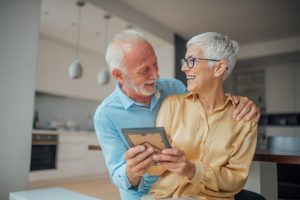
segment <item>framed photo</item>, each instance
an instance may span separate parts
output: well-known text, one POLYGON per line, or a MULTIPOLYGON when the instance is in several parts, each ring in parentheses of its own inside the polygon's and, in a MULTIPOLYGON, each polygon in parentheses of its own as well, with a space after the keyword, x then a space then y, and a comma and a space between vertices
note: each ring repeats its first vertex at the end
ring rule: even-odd
POLYGON ((124 128, 123 127, 122 132, 126 139, 130 147, 134 147, 140 145, 144 145, 147 149, 147 147, 151 147, 153 148, 155 152, 160 152, 164 149, 167 148, 171 148, 171 145, 170 145, 164 129, 163 127, 147 127, 145 128, 124 128))

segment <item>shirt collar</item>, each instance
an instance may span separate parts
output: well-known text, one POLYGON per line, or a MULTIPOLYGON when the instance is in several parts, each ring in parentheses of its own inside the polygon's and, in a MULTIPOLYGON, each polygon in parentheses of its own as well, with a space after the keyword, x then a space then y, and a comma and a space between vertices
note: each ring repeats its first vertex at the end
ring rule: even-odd
POLYGON ((133 104, 134 104, 134 101, 131 99, 126 95, 125 94, 120 87, 120 86, 117 82, 116 87, 116 94, 118 95, 123 106, 126 110, 133 104))
MULTIPOLYGON (((122 90, 119 84, 117 82, 116 86, 115 91, 116 89, 116 94, 118 95, 123 106, 126 110, 131 106, 135 104, 136 105, 143 106, 147 106, 147 105, 136 102, 127 96, 122 90)), ((152 110, 155 106, 158 101, 159 98, 161 97, 160 92, 162 89, 161 85, 157 83, 156 86, 156 90, 154 94, 153 94, 151 98, 150 109, 152 110)))
MULTIPOLYGON (((225 103, 221 106, 215 109, 217 110, 214 111, 222 110, 226 107, 228 103, 230 103, 235 107, 237 106, 234 102, 232 97, 231 94, 225 94, 226 98, 226 99, 225 103)), ((186 93, 185 98, 190 99, 194 101, 196 101, 198 98, 198 94, 196 94, 191 92, 187 94, 186 93)))

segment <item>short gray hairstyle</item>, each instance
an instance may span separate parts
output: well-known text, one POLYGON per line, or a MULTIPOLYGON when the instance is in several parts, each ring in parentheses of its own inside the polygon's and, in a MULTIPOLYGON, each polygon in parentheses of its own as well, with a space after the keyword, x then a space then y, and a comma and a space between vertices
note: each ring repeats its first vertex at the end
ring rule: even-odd
MULTIPOLYGON (((237 42, 232 40, 228 37, 224 35, 218 33, 212 32, 206 32, 208 33, 203 33, 193 37, 188 41, 186 46, 187 48, 192 45, 196 45, 199 46, 202 51, 205 58, 210 59, 224 60, 227 64, 228 69, 225 74, 224 79, 225 80, 231 73, 234 68, 239 47, 237 42)), ((209 61, 209 67, 213 67, 214 61, 209 61)))
POLYGON ((143 34, 133 29, 127 29, 115 35, 112 39, 112 40, 107 49, 105 57, 107 63, 111 71, 115 68, 119 69, 124 72, 125 72, 124 64, 123 60, 124 56, 124 51, 120 46, 121 43, 125 42, 129 42, 148 41, 144 38, 143 34))

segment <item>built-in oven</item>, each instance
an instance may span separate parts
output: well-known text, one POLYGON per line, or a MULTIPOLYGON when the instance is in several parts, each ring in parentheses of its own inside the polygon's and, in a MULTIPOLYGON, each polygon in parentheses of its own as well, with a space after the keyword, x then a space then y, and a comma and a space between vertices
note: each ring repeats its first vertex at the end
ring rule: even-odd
POLYGON ((30 171, 56 169, 57 159, 57 155, 58 135, 56 134, 38 134, 34 133, 32 136, 32 141, 31 158, 30 171))

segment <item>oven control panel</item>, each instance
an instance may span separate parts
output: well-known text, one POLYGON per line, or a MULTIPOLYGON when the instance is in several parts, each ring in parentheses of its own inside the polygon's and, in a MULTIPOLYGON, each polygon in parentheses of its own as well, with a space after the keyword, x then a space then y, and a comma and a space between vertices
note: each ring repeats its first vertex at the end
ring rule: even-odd
POLYGON ((54 134, 32 134, 32 142, 33 146, 35 143, 36 145, 41 144, 41 145, 46 144, 57 144, 58 142, 58 135, 54 134))

